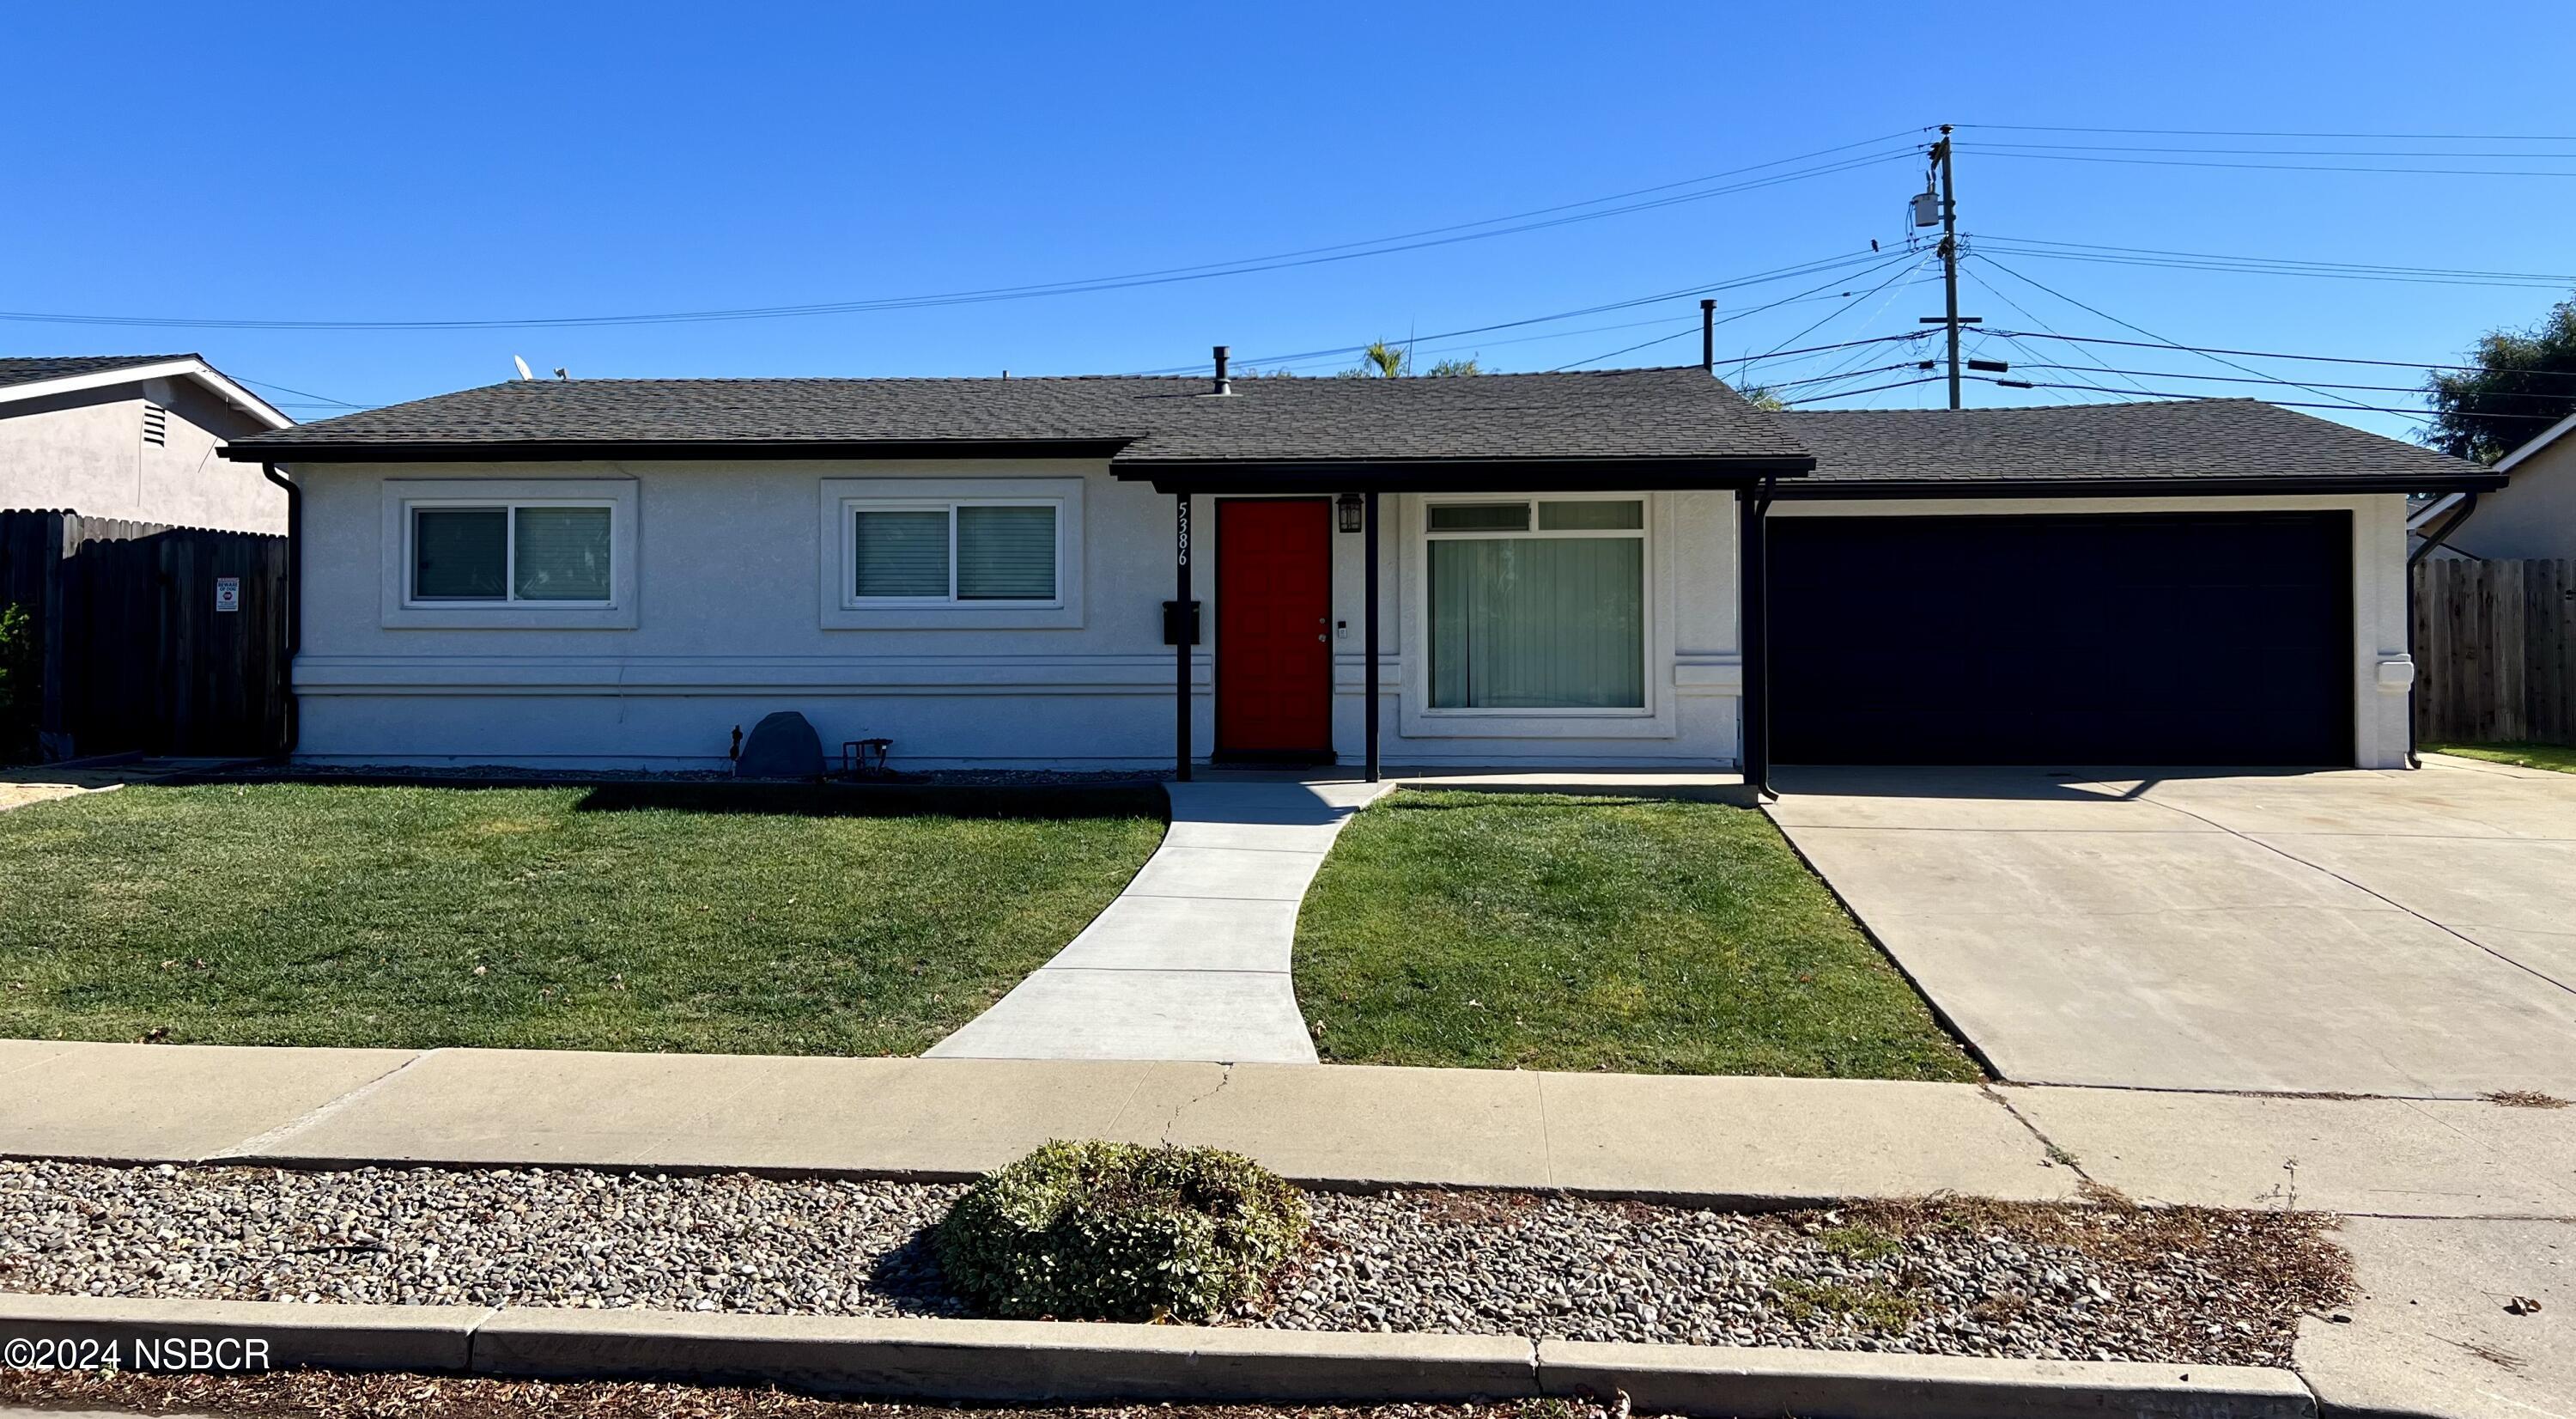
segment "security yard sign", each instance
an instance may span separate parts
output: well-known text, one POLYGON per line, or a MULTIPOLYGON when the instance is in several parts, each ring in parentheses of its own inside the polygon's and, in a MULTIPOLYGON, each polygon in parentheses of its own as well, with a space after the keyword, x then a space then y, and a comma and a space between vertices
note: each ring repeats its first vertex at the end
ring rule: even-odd
POLYGON ((240 578, 236 576, 224 576, 215 579, 215 608, 218 613, 237 613, 240 606, 240 578))

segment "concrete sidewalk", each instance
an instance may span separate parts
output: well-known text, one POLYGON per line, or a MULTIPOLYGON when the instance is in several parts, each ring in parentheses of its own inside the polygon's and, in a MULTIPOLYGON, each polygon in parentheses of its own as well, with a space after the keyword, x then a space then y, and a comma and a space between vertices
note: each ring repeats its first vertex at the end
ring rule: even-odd
POLYGON ((1164 1060, 1314 1064, 1318 1059, 1293 988, 1290 960, 1299 902, 1348 818, 1394 785, 1345 779, 1212 775, 1210 781, 1168 784, 1172 820, 1166 838, 1123 892, 1063 950, 986 1011, 927 1052, 934 1058, 1164 1060))
POLYGON ((2088 1182, 2145 1201, 2231 1207, 2296 1207, 2409 1219, 2576 1217, 2576 1109, 2515 1108, 2478 1101, 2261 1097, 2055 1087, 1430 1069, 1119 1062, 652 1055, 544 1051, 260 1049, 0 1041, 0 1154, 138 1161, 251 1160, 292 1164, 579 1165, 957 1177, 986 1171, 1053 1137, 1095 1137, 1217 1145, 1244 1151, 1300 1182, 1544 1188, 1759 1205, 1952 1193, 2033 1200, 2078 1198, 2088 1182))
POLYGON ((1190 1063, 761 1057, 534 1052, 267 1049, 0 1041, 0 1154, 132 1162, 562 1166, 955 1178, 987 1170, 1052 1137, 1096 1137, 1229 1146, 1310 1185, 1457 1185, 1558 1189, 1715 1205, 1792 1205, 1950 1193, 2039 1201, 2078 1200, 2106 1187, 2144 1202, 2340 1211, 2363 1293, 2343 1323, 2319 1319, 2303 1328, 2297 1367, 2332 1411, 2528 1418, 2576 1413, 2576 1329, 2576 1109, 2516 1108, 2478 1101, 2239 1096, 2060 1087, 1190 1063), (2543 1302, 2537 1315, 2504 1310, 2516 1295, 2543 1302))

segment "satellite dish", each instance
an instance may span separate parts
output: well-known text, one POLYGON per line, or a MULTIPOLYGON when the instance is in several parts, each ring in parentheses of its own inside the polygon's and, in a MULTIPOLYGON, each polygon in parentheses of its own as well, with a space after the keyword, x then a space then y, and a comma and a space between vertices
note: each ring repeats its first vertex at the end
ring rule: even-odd
POLYGON ((534 381, 534 376, 529 366, 523 357, 513 355, 513 362, 516 368, 518 378, 523 381, 534 381))

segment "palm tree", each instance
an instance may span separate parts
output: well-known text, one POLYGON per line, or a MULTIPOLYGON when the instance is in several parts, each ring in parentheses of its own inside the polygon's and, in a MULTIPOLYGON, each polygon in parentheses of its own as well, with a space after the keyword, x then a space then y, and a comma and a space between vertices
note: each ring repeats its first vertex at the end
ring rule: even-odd
POLYGON ((1371 343, 1362 354, 1363 364, 1358 368, 1361 375, 1385 378, 1401 377, 1410 373, 1410 348, 1391 346, 1381 339, 1371 343))

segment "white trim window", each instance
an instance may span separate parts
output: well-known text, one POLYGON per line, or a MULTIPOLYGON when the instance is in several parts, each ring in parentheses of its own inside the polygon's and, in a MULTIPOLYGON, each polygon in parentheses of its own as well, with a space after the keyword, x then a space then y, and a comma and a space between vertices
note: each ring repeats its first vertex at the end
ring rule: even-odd
POLYGON ((392 628, 632 629, 636 624, 637 490, 632 479, 387 479, 383 485, 383 625, 392 628))
POLYGON ((408 502, 404 561, 407 607, 537 604, 550 607, 606 607, 613 604, 614 502, 546 499, 487 501, 434 499, 408 502))
POLYGON ((1082 478, 875 477, 821 479, 820 623, 824 629, 1075 629, 1081 625, 1082 478))
POLYGON ((1426 501, 1423 515, 1428 663, 1426 712, 1443 715, 1637 715, 1651 712, 1647 699, 1648 612, 1647 501, 1635 495, 1561 495, 1524 498, 1446 498, 1426 501))
POLYGON ((944 606, 1050 608, 1062 606, 1063 522, 1061 500, 985 498, 942 500, 844 498, 844 603, 849 609, 944 606))

